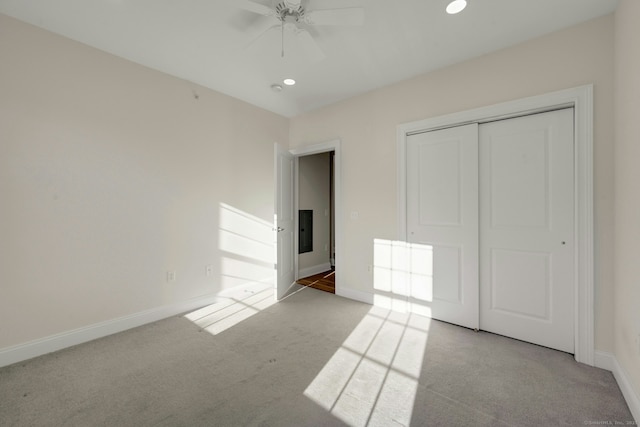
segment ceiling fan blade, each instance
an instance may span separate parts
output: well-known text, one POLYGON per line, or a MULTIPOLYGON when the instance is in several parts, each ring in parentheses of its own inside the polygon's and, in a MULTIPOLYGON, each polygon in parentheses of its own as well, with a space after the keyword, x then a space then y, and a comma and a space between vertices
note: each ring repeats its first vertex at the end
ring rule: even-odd
POLYGON ((313 38, 309 32, 305 30, 299 29, 296 33, 301 46, 304 51, 309 58, 311 60, 315 62, 319 61, 325 58, 326 56, 315 40, 313 38))
POLYGON ((248 49, 269 32, 275 29, 280 29, 282 25, 278 24, 274 24, 262 29, 254 35, 252 37, 250 41, 245 47, 245 49, 248 49))
POLYGON ((312 25, 335 26, 359 26, 364 24, 364 8, 354 7, 352 8, 331 9, 323 10, 317 10, 311 11, 305 15, 305 23, 312 25))
POLYGON ((238 7, 247 11, 262 15, 267 16, 274 14, 274 10, 268 6, 249 0, 242 0, 237 3, 238 7))

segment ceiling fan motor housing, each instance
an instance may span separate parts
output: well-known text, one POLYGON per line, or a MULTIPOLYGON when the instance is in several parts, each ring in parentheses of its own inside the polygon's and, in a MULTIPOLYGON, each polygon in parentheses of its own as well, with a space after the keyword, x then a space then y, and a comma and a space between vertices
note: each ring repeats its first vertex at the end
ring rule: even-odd
POLYGON ((301 4, 294 2, 290 2, 285 0, 280 3, 276 6, 276 15, 279 20, 285 23, 294 23, 301 22, 304 17, 305 11, 301 4))

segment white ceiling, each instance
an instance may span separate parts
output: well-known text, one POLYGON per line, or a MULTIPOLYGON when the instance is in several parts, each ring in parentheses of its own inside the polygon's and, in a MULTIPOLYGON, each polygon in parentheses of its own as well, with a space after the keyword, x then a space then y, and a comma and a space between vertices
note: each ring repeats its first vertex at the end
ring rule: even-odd
MULTIPOLYGON (((360 27, 314 27, 309 29, 326 55, 324 60, 312 62, 295 44, 295 40, 285 39, 285 57, 281 58, 280 33, 274 30, 255 40, 268 19, 240 9, 236 0, 0 0, 0 12, 113 54, 235 97, 285 116, 292 117, 325 105, 436 69, 493 51, 612 12, 617 5, 617 0, 469 0, 468 8, 458 15, 447 15, 444 10, 449 0, 302 0, 302 5, 317 9, 337 7, 362 6, 365 10, 365 24, 360 27), (269 88, 272 83, 281 83, 285 77, 294 77, 299 84, 276 93, 269 88)), ((263 4, 271 4, 279 0, 255 0, 263 4)))

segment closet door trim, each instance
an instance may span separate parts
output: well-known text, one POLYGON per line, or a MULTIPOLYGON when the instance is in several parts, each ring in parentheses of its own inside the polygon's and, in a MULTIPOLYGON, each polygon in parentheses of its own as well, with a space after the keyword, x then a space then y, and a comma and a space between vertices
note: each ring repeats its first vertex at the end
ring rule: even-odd
POLYGON ((593 85, 578 87, 460 112, 403 124, 397 126, 398 238, 402 241, 408 241, 407 230, 407 183, 406 148, 408 135, 472 123, 481 123, 570 107, 574 107, 574 139, 575 227, 575 281, 574 285, 575 317, 575 359, 579 362, 594 366, 594 247, 593 200, 593 85))

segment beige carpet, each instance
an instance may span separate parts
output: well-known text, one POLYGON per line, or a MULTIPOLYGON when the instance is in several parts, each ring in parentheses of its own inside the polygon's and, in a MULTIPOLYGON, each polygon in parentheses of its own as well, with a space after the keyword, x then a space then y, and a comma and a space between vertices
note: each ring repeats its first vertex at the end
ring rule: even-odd
POLYGON ((175 317, 18 364, 0 369, 0 426, 327 426, 336 425, 531 426, 584 425, 594 422, 625 422, 633 420, 611 373, 576 363, 571 355, 501 337, 414 316, 392 313, 316 290, 306 288, 279 304, 270 304, 270 298, 256 294, 204 309, 189 318, 175 317))

